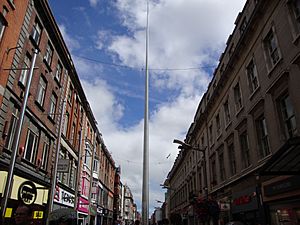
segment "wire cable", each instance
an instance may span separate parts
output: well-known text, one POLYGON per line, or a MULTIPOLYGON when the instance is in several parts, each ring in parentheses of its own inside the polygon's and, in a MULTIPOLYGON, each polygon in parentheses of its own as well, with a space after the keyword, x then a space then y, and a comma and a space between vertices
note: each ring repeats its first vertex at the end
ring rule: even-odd
MULTIPOLYGON (((133 67, 120 64, 113 63, 100 60, 98 60, 83 56, 79 55, 73 54, 75 56, 82 59, 96 63, 102 64, 110 66, 123 68, 133 70, 144 70, 144 68, 142 67, 133 67)), ((218 65, 208 65, 206 66, 195 67, 179 68, 149 68, 149 70, 154 71, 181 71, 198 70, 212 68, 214 68, 218 65)))

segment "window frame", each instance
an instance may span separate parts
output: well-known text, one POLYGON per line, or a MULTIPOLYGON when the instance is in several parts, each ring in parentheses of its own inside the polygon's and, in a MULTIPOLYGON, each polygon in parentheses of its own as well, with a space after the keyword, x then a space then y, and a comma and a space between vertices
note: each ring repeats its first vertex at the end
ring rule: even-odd
POLYGON ((256 133, 258 144, 258 149, 259 157, 260 159, 264 158, 270 154, 271 153, 270 148, 269 138, 267 124, 264 114, 261 114, 260 116, 255 119, 255 125, 256 133))
POLYGON ((31 33, 31 37, 33 41, 36 46, 39 46, 40 38, 41 40, 42 29, 43 29, 41 24, 38 20, 36 17, 35 22, 33 25, 33 27, 31 33))
POLYGON ((39 79, 38 87, 36 97, 36 101, 39 105, 43 107, 46 94, 47 86, 47 81, 46 79, 42 74, 39 79), (43 81, 43 83, 40 82, 43 81))
POLYGON ((234 99, 236 114, 243 108, 243 102, 241 89, 240 84, 240 82, 237 82, 233 89, 234 93, 234 99))
POLYGON ((282 127, 283 125, 283 131, 286 138, 291 138, 297 135, 297 124, 296 117, 294 109, 290 96, 288 92, 286 92, 277 98, 277 106, 279 111, 282 127), (289 104, 289 106, 286 105, 288 102, 289 104), (283 105, 283 103, 286 104, 284 105, 283 105), (288 110, 286 109, 291 108, 288 110))
POLYGON ((24 153, 23 158, 31 163, 35 163, 37 157, 38 145, 39 138, 39 134, 33 131, 33 130, 34 129, 28 128, 27 132, 25 145, 24 148, 24 153), (33 148, 29 149, 28 145, 30 144, 30 135, 32 135, 33 139, 32 145, 31 147, 33 148), (30 154, 28 158, 27 155, 29 150, 30 150, 29 154, 30 154))
POLYGON ((29 53, 25 54, 24 60, 22 65, 22 69, 20 73, 19 82, 24 87, 26 87, 28 76, 29 71, 31 64, 31 58, 29 54, 27 54, 29 53))
POLYGON ((46 48, 44 57, 44 61, 45 61, 48 67, 51 67, 53 57, 54 51, 53 45, 48 41, 46 48))
POLYGON ((53 92, 51 95, 50 99, 49 110, 49 117, 53 120, 55 120, 56 116, 56 111, 58 99, 57 95, 53 92))
POLYGON ((43 151, 41 159, 42 160, 41 164, 41 168, 45 170, 47 169, 50 149, 50 139, 49 137, 45 137, 45 139, 43 145, 43 151))
POLYGON ((252 58, 248 64, 246 68, 246 70, 248 85, 250 93, 251 94, 253 94, 259 87, 260 86, 258 73, 256 65, 254 59, 252 58))
POLYGON ((269 30, 265 36, 263 40, 263 45, 265 58, 267 62, 267 68, 269 72, 278 64, 282 57, 279 44, 275 30, 274 26, 273 25, 269 30), (274 56, 275 58, 276 56, 276 62, 275 60, 274 56))

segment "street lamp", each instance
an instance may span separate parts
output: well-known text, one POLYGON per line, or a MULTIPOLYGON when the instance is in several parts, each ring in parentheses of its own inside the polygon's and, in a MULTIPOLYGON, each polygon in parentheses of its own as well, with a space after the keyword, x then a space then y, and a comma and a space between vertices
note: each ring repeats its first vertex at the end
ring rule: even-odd
POLYGON ((203 153, 204 172, 205 180, 204 178, 205 183, 205 187, 204 190, 205 194, 205 198, 208 199, 208 179, 206 165, 206 155, 205 153, 206 147, 202 148, 199 147, 199 145, 195 146, 189 144, 177 139, 174 139, 172 143, 179 144, 178 148, 180 149, 191 150, 199 151, 203 153))

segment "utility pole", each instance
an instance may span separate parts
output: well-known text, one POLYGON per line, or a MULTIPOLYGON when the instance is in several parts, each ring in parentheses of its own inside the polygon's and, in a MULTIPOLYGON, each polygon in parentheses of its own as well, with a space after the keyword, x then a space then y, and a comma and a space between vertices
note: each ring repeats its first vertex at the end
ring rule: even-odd
POLYGON ((26 110, 28 99, 30 88, 32 78, 34 70, 37 54, 38 56, 39 50, 35 48, 34 52, 32 62, 29 73, 28 79, 27 79, 25 91, 19 118, 17 124, 13 142, 13 146, 12 153, 10 160, 10 166, 9 166, 7 178, 5 187, 3 197, 1 204, 2 214, 2 221, 4 221, 5 217, 8 199, 11 192, 12 185, 13 181, 13 176, 16 159, 20 138, 22 127, 26 110))
POLYGON ((51 184, 50 203, 49 201, 48 213, 51 213, 53 210, 54 199, 55 195, 57 180, 57 167, 59 159, 59 155, 61 143, 61 137, 63 122, 63 118, 66 105, 66 100, 64 99, 63 101, 62 110, 60 114, 60 120, 59 131, 57 140, 57 144, 55 156, 55 161, 54 161, 52 177, 51 184))

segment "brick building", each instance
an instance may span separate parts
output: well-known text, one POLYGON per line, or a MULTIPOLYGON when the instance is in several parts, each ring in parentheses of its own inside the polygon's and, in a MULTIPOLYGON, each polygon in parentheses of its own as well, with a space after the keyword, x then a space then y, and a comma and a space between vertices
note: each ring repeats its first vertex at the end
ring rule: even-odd
POLYGON ((4 217, 7 223, 13 223, 12 217, 18 204, 25 200, 21 191, 26 189, 30 197, 25 201, 32 206, 34 213, 34 224, 45 224, 49 211, 64 208, 73 208, 78 211, 79 224, 112 224, 114 181, 116 168, 115 163, 105 145, 90 106, 87 100, 70 55, 51 10, 48 1, 44 0, 15 1, 11 0, 1 0, 0 25, 0 156, 0 184, 1 201, 3 202, 7 180, 8 171, 12 171, 12 189, 8 197, 7 205, 4 212, 4 217), (16 139, 18 128, 17 123, 21 117, 22 108, 24 108, 24 120, 20 132, 20 137, 16 139), (12 170, 10 168, 14 153, 16 151, 16 160, 12 170), (25 96, 28 89, 28 98, 25 96), (31 83, 26 82, 31 78, 31 83), (34 68, 31 74, 30 68, 34 68))
POLYGON ((234 30, 227 40, 226 47, 215 70, 207 90, 200 102, 193 121, 187 133, 185 141, 188 145, 183 145, 165 183, 169 189, 167 201, 170 205, 169 215, 181 215, 184 224, 200 224, 198 206, 195 202, 209 198, 218 202, 221 210, 219 221, 224 223, 230 220, 239 220, 249 224, 279 224, 283 221, 287 221, 291 224, 298 224, 299 218, 300 194, 299 178, 300 170, 299 141, 300 121, 299 62, 300 48, 299 43, 300 31, 299 14, 300 10, 299 1, 261 1, 248 0, 242 11, 237 17, 234 30))

